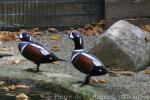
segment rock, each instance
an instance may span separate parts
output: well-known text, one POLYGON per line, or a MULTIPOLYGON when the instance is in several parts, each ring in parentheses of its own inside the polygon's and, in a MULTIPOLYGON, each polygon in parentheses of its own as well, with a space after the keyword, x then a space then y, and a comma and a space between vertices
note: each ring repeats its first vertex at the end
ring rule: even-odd
POLYGON ((111 67, 125 69, 127 70, 128 69, 132 70, 137 71, 144 68, 149 63, 150 59, 149 53, 148 53, 150 50, 148 52, 150 45, 147 46, 144 40, 146 33, 143 31, 138 27, 131 24, 126 21, 122 20, 120 20, 111 26, 105 33, 101 35, 96 44, 91 47, 90 51, 92 52, 99 58, 103 61, 105 65, 110 65, 111 67))

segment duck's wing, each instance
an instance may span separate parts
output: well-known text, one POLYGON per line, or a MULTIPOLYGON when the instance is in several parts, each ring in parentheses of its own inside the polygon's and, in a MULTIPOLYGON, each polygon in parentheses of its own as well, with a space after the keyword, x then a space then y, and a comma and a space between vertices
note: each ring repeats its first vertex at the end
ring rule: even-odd
POLYGON ((104 67, 104 64, 94 55, 88 52, 81 52, 81 54, 87 57, 92 60, 93 64, 98 67, 98 66, 101 67, 99 66, 104 67))
POLYGON ((40 45, 36 43, 30 43, 30 45, 36 48, 38 48, 43 55, 46 56, 50 54, 50 51, 40 44, 40 45))

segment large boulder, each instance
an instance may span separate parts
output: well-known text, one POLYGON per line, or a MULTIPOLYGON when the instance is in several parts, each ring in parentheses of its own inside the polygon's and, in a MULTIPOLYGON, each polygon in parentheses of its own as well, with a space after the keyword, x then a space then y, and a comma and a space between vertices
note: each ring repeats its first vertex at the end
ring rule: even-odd
POLYGON ((133 70, 137 71, 144 68, 149 62, 150 60, 148 44, 145 42, 144 38, 146 34, 144 31, 143 31, 138 27, 131 24, 126 21, 122 20, 120 20, 111 26, 105 33, 101 35, 96 44, 91 47, 90 51, 92 52, 104 62, 104 64, 117 68, 119 68, 129 70, 133 70))

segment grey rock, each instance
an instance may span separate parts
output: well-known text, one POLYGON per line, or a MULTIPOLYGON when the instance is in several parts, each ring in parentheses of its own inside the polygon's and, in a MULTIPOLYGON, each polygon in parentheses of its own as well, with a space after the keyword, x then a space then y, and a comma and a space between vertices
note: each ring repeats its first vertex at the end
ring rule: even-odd
POLYGON ((100 36, 96 44, 92 46, 90 50, 98 57, 105 63, 103 64, 109 65, 113 67, 124 69, 128 69, 137 71, 138 70, 142 69, 149 63, 150 59, 149 55, 150 53, 148 53, 149 45, 145 43, 144 38, 146 34, 144 31, 143 31, 138 27, 131 24, 126 21, 122 20, 120 20, 111 26, 104 34, 100 36))

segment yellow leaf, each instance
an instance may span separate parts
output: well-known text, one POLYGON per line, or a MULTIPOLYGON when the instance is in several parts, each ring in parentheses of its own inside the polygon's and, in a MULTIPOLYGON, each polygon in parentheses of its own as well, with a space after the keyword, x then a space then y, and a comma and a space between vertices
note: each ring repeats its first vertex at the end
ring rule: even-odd
POLYGON ((128 71, 120 71, 122 72, 118 72, 122 75, 129 76, 133 76, 135 73, 136 72, 128 71))
POLYGON ((50 36, 50 40, 57 40, 57 41, 61 39, 61 35, 55 34, 50 36))
POLYGON ((108 82, 108 80, 98 80, 98 83, 107 84, 108 82))
POLYGON ((150 74, 150 70, 146 69, 148 70, 144 70, 144 74, 150 74))
POLYGON ((59 45, 55 45, 52 47, 52 51, 56 52, 60 51, 60 46, 59 45))
POLYGON ((54 28, 48 28, 49 33, 50 32, 57 33, 60 31, 58 29, 54 28))
POLYGON ((59 65, 61 63, 58 61, 53 62, 51 63, 54 64, 59 65))
POLYGON ((20 94, 16 96, 16 100, 29 100, 29 97, 27 95, 23 94, 20 94))
POLYGON ((16 90, 16 86, 14 85, 10 86, 7 87, 11 90, 16 90))

